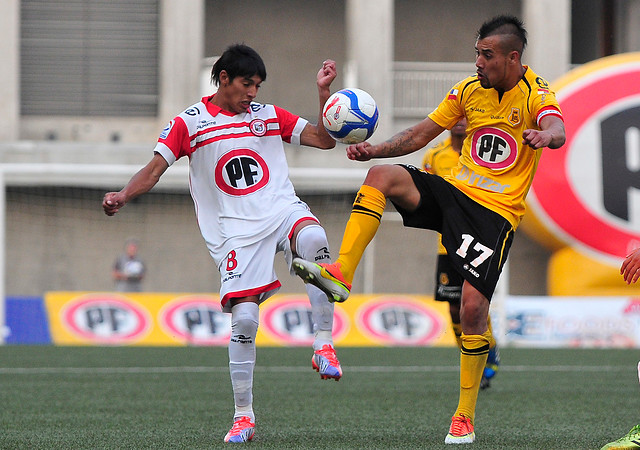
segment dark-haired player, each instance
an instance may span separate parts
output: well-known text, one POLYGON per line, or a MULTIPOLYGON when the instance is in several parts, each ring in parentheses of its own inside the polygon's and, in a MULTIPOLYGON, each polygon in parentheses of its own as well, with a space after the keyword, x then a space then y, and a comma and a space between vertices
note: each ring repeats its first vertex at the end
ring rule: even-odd
POLYGON ((339 257, 334 264, 319 264, 301 259, 294 260, 294 270, 305 280, 323 289, 336 301, 343 301, 348 297, 355 270, 366 247, 377 231, 387 200, 391 201, 402 216, 406 226, 435 230, 442 234, 442 241, 455 268, 464 278, 461 302, 462 341, 460 367, 460 398, 444 443, 454 444, 470 443, 475 440, 474 418, 479 388, 488 353, 496 343, 487 326, 489 305, 516 229, 524 213, 524 202, 544 147, 557 148, 565 143, 564 123, 557 101, 547 82, 522 63, 521 58, 527 42, 525 29, 518 17, 498 16, 484 23, 478 31, 475 45, 477 73, 457 83, 447 94, 436 110, 418 124, 397 134, 385 142, 375 145, 365 142, 347 147, 347 158, 358 161, 407 155, 424 147, 446 129, 451 129, 463 116, 468 120, 467 132, 458 166, 444 179, 411 166, 399 165, 378 165, 370 168, 356 199, 344 233, 339 257))
MULTIPOLYGON (((220 295, 223 311, 231 313, 232 330, 229 346, 229 363, 235 406, 233 426, 224 438, 225 442, 246 442, 254 436, 255 420, 253 408, 253 374, 256 358, 256 337, 259 320, 259 304, 277 292, 281 285, 274 269, 274 253, 283 252, 289 265, 294 255, 313 260, 330 262, 326 235, 318 220, 297 196, 289 177, 283 141, 325 149, 333 148, 335 143, 321 123, 322 107, 330 95, 330 86, 336 75, 335 61, 325 60, 317 75, 319 101, 318 126, 277 106, 254 102, 266 74, 265 64, 256 51, 245 45, 233 45, 225 51, 212 67, 212 80, 218 87, 217 94, 203 98, 170 121, 161 134, 150 162, 136 174, 121 191, 107 193, 103 200, 103 210, 110 217, 132 199, 150 190, 170 165, 183 156, 189 159, 189 184, 201 233, 221 275, 220 295)), ((309 285, 307 292, 310 300, 315 333, 312 367, 325 379, 340 379, 342 372, 332 342, 333 306, 321 290, 309 285)))

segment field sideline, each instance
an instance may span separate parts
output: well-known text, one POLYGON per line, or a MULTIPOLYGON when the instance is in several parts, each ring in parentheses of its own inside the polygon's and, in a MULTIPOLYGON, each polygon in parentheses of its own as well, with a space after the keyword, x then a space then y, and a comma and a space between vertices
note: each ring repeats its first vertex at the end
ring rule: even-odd
MULTIPOLYGON (((225 348, 187 347, 90 347, 0 346, 1 413, 0 448, 63 449, 182 449, 229 448, 221 440, 231 424, 233 405, 225 348)), ((244 446, 256 449, 292 449, 333 448, 348 449, 453 448, 442 443, 458 398, 458 356, 454 348, 338 348, 344 372, 342 381, 322 381, 310 367, 310 348, 259 348, 255 377, 254 406, 257 417, 256 438, 244 446)), ((636 368, 640 354, 639 350, 555 350, 502 348, 502 366, 490 389, 480 393, 476 419, 477 442, 464 448, 485 449, 595 449, 624 434, 640 420, 640 393, 636 368)))

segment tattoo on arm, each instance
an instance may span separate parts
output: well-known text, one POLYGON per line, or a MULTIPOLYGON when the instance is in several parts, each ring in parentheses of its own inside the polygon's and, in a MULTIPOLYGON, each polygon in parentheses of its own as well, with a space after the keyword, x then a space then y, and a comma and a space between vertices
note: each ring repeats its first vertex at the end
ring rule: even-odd
POLYGON ((406 155, 417 148, 414 138, 413 128, 409 128, 398 133, 384 143, 380 151, 380 157, 393 157, 406 155))

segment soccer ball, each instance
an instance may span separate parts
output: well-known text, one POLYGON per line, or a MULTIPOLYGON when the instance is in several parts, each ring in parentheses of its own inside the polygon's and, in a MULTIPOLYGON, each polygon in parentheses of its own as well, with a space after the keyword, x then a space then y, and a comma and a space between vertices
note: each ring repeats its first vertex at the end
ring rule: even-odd
POLYGON ((366 92, 360 89, 353 88, 340 90, 331 95, 323 107, 322 120, 327 132, 337 141, 347 144, 354 144, 362 142, 370 138, 376 129, 378 122, 378 110, 375 100, 366 92))

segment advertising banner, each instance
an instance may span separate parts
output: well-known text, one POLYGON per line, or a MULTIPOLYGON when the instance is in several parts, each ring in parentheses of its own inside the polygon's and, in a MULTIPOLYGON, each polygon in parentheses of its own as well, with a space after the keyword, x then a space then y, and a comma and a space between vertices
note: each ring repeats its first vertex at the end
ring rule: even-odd
MULTIPOLYGON (((61 345, 227 345, 231 334, 230 315, 222 312, 218 295, 190 294, 75 292, 49 292, 45 297, 52 342, 61 345)), ((346 303, 336 304, 334 316, 334 344, 341 346, 446 346, 455 345, 449 322, 448 303, 434 302, 431 297, 388 295, 353 295, 346 303)), ((263 346, 311 346, 314 334, 310 306, 305 294, 293 295, 276 295, 262 304, 260 310, 260 325, 256 342, 263 346)))
MULTIPOLYGON (((161 293, 127 294, 103 292, 49 292, 44 298, 14 297, 6 299, 6 344, 188 346, 227 346, 231 335, 230 315, 221 312, 218 295, 161 293)), ((506 296, 500 304, 500 310, 492 310, 494 333, 502 338, 499 345, 538 348, 640 348, 640 296, 561 297, 506 296)), ((368 346, 456 346, 451 329, 447 303, 434 301, 428 296, 381 294, 377 295, 353 295, 346 303, 336 304, 334 318, 334 341, 337 346, 347 347, 368 346)), ((306 294, 276 295, 262 304, 257 344, 261 346, 311 346, 313 339, 311 312, 306 294)))
POLYGON ((507 320, 506 332, 508 345, 535 348, 640 348, 640 297, 512 297, 505 303, 507 320))

